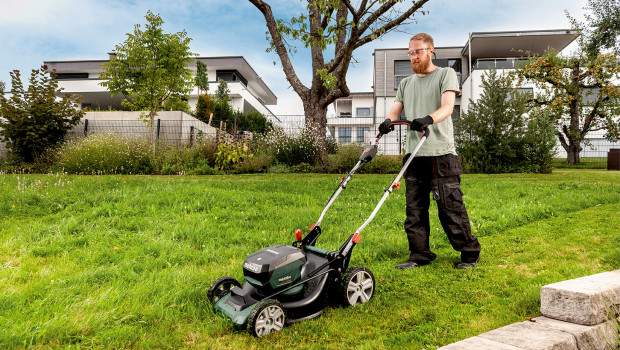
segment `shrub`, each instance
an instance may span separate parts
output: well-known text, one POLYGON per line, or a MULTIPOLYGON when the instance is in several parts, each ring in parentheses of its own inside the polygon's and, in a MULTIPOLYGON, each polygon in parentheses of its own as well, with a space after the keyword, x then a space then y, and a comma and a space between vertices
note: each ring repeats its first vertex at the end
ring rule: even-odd
POLYGON ((393 174, 397 173, 401 170, 402 166, 402 157, 394 155, 376 155, 372 161, 364 165, 364 166, 360 171, 361 173, 384 174, 393 174))
POLYGON ((216 154, 215 165, 221 170, 228 170, 233 169, 246 159, 251 159, 253 156, 248 145, 244 142, 233 142, 223 141, 218 146, 218 151, 216 154))
POLYGON ((328 161, 326 165, 326 172, 331 173, 348 173, 355 165, 359 160, 359 158, 362 153, 364 149, 363 145, 355 143, 340 145, 336 154, 333 154, 328 157, 328 161))
POLYGON ((152 174, 155 168, 150 145, 151 141, 149 137, 131 137, 112 134, 94 134, 84 138, 68 142, 59 149, 57 167, 66 172, 76 174, 152 174))
POLYGON ((285 164, 283 164, 279 163, 281 164, 276 164, 270 167, 268 170, 269 173, 275 173, 273 174, 282 173, 290 173, 292 172, 291 167, 285 164))
POLYGON ((68 131, 83 117, 84 111, 78 110, 76 100, 69 93, 60 98, 56 95, 62 91, 58 87, 58 82, 54 78, 55 70, 49 76, 46 65, 37 70, 33 69, 31 75, 28 88, 25 90, 21 81, 20 71, 16 70, 10 73, 12 79, 11 98, 0 97, 0 140, 6 141, 6 146, 13 155, 27 162, 33 162, 36 157, 62 144, 68 131))
POLYGON ((276 162, 292 166, 302 163, 307 163, 311 165, 316 165, 318 157, 317 147, 317 141, 313 133, 307 129, 303 129, 298 135, 287 135, 281 127, 274 127, 265 137, 266 144, 268 148, 268 152, 272 153, 276 162))
POLYGON ((249 173, 266 172, 268 168, 272 165, 274 160, 272 156, 267 154, 261 154, 253 157, 249 159, 244 160, 239 166, 236 171, 238 173, 249 173))
POLYGON ((528 115, 527 102, 530 96, 513 90, 513 77, 499 75, 496 70, 491 70, 483 75, 482 82, 484 90, 480 99, 471 103, 467 112, 463 113, 456 125, 456 141, 457 151, 461 157, 464 171, 478 173, 535 172, 549 172, 552 153, 555 143, 555 139, 553 126, 538 116, 528 115))
POLYGON ((179 145, 175 143, 164 143, 159 145, 156 160, 157 168, 161 174, 168 175, 172 174, 195 173, 199 173, 205 171, 207 165, 208 166, 215 169, 215 160, 218 149, 217 142, 213 139, 200 139, 192 145, 179 145))

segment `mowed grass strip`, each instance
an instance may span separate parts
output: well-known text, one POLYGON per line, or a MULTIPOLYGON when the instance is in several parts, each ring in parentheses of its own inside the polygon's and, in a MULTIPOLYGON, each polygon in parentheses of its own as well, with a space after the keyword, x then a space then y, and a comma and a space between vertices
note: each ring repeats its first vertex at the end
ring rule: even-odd
MULTIPOLYGON (((185 177, 125 176, 0 175, 0 325, 0 348, 94 347, 115 348, 357 348, 388 349, 395 348, 432 349, 539 314, 540 287, 550 283, 620 268, 620 175, 617 171, 560 169, 549 175, 464 175, 462 184, 473 228, 484 249, 479 267, 469 271, 454 270, 460 255, 452 249, 439 224, 435 206, 431 208, 432 248, 439 256, 434 263, 424 268, 402 272, 393 267, 408 258, 407 243, 402 228, 404 217, 404 190, 393 192, 354 250, 352 264, 370 267, 377 280, 377 291, 371 302, 354 308, 331 308, 317 320, 298 323, 264 339, 254 339, 246 332, 233 332, 226 320, 214 314, 205 294, 213 280, 225 275, 242 280, 242 263, 247 255, 266 246, 292 243, 295 229, 305 229, 317 219, 341 176, 297 174, 185 177)), ((395 175, 356 175, 325 218, 318 246, 334 250, 364 222, 395 175)))

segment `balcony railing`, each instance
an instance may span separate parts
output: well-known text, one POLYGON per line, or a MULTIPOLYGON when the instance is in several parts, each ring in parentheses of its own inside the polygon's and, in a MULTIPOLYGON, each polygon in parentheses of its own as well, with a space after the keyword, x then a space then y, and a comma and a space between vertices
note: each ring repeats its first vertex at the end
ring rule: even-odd
POLYGON ((527 59, 513 58, 508 58, 504 59, 479 59, 472 63, 472 67, 474 70, 479 69, 488 69, 492 68, 501 69, 515 69, 520 64, 528 60, 527 59))

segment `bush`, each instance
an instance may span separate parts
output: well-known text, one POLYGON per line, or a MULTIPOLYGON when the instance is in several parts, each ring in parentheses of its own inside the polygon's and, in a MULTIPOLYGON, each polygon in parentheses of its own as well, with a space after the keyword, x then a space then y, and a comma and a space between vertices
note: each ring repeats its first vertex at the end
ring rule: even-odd
POLYGON ((292 172, 291 167, 285 164, 276 164, 272 166, 271 166, 268 171, 270 173, 278 174, 279 173, 290 173, 292 172))
POLYGON ((325 171, 329 173, 348 173, 357 163, 364 149, 363 145, 356 143, 340 145, 336 154, 329 155, 328 160, 325 171))
POLYGON ((364 165, 363 169, 360 169, 361 173, 384 174, 396 174, 401 170, 402 166, 402 157, 393 155, 377 155, 372 161, 364 165))
POLYGON ((530 96, 513 90, 513 77, 499 75, 496 70, 490 70, 483 75, 482 82, 484 90, 479 101, 471 102, 468 111, 464 113, 456 124, 456 146, 465 172, 482 173, 543 172, 551 172, 551 160, 555 144, 554 127, 541 117, 533 115, 528 116, 527 102, 530 96))
POLYGON ((215 140, 211 139, 202 139, 190 146, 188 145, 180 145, 173 143, 164 143, 159 145, 156 158, 156 167, 161 174, 168 175, 173 174, 192 173, 205 171, 205 165, 214 169, 217 150, 217 144, 215 140))
POLYGON ((156 168, 152 153, 150 137, 131 137, 112 134, 95 134, 81 139, 68 142, 61 147, 58 153, 57 167, 65 172, 75 174, 152 174, 156 168))
POLYGON ((238 173, 255 173, 266 172, 273 163, 273 156, 266 154, 261 154, 248 159, 244 160, 239 166, 236 171, 238 173))
POLYGON ((307 129, 303 129, 299 135, 289 135, 285 133, 283 129, 279 127, 275 127, 266 135, 265 139, 268 150, 273 156, 276 162, 292 166, 302 163, 306 163, 312 165, 316 165, 318 157, 318 150, 317 141, 312 132, 307 129))
POLYGON ((84 115, 84 111, 78 110, 76 100, 71 94, 64 94, 61 99, 56 95, 61 92, 54 77, 55 71, 49 74, 46 65, 37 70, 32 70, 28 88, 25 91, 21 79, 20 71, 16 70, 10 73, 12 79, 11 98, 0 98, 0 140, 5 141, 7 147, 13 155, 27 162, 33 162, 35 158, 52 149, 62 144, 68 131, 76 125, 84 115))

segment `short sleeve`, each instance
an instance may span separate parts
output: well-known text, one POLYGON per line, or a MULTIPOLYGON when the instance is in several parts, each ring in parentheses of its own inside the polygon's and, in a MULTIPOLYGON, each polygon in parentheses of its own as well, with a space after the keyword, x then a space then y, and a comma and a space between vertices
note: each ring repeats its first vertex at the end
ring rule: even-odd
POLYGON ((395 101, 402 103, 404 102, 404 97, 405 81, 409 79, 406 78, 402 80, 399 85, 396 96, 396 100, 395 101))
POLYGON ((454 91, 458 94, 460 91, 458 80, 456 73, 453 68, 447 68, 446 73, 443 78, 441 82, 441 92, 442 94, 447 91, 454 91))

